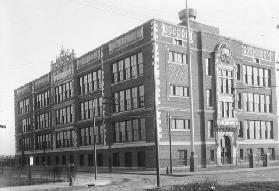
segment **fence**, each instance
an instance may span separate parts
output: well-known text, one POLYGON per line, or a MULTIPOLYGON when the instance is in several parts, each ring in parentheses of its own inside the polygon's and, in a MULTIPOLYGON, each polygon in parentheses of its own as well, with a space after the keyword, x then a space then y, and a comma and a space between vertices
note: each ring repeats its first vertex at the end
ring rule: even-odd
POLYGON ((65 165, 62 166, 27 166, 23 167, 9 166, 1 166, 0 176, 11 177, 18 177, 26 179, 35 184, 38 182, 48 182, 65 181, 69 181, 69 177, 70 173, 74 176, 77 168, 73 168, 70 172, 70 167, 65 165))
MULTIPOLYGON (((219 169, 224 169, 245 168, 249 168, 249 157, 247 156, 245 157, 234 157, 236 158, 229 157, 225 157, 217 159, 218 158, 202 158, 198 157, 196 160, 198 167, 204 168, 207 170, 214 169, 218 170, 219 169), (219 159, 219 165, 217 162, 219 159)), ((182 167, 189 168, 190 164, 190 160, 189 158, 185 159, 179 159, 175 158, 177 159, 172 159, 172 166, 176 168, 180 168, 182 167)), ((267 166, 279 166, 279 155, 269 155, 267 159, 267 166)), ((265 159, 266 161, 266 156, 255 156, 254 161, 254 167, 264 167, 265 159)), ((170 167, 170 160, 168 159, 160 159, 160 164, 162 168, 166 167, 170 167)))

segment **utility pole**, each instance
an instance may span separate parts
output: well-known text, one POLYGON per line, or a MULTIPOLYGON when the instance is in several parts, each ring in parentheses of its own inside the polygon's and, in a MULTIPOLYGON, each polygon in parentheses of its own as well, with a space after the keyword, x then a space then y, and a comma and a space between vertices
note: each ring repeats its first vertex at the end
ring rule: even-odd
POLYGON ((170 165, 170 173, 171 175, 173 171, 172 166, 172 145, 171 130, 171 121, 170 114, 168 111, 168 123, 169 137, 169 151, 170 165))
MULTIPOLYGON (((103 105, 105 106, 103 114, 103 124, 105 128, 105 124, 110 124, 109 123, 109 119, 111 118, 111 112, 112 105, 115 105, 115 99, 110 97, 103 97, 103 105), (105 115, 105 114, 107 110, 108 114, 107 119, 105 115), (105 122, 106 119, 106 123, 105 122)), ((110 126, 106 125, 106 133, 108 141, 108 158, 109 172, 112 172, 112 139, 112 125, 110 126)))
POLYGON ((193 172, 195 171, 196 163, 195 159, 196 159, 195 153, 194 138, 194 127, 195 129, 194 122, 195 118, 194 120, 193 97, 193 93, 192 74, 192 68, 191 59, 190 40, 190 34, 189 15, 188 4, 187 0, 186 1, 186 22, 187 40, 187 57, 186 55, 188 66, 189 64, 189 69, 188 73, 189 81, 190 106, 191 124, 191 147, 190 166, 190 171, 193 172))
POLYGON ((95 107, 96 109, 95 104, 96 106, 95 101, 94 99, 93 102, 93 133, 94 141, 93 139, 94 143, 94 169, 95 181, 97 178, 97 167, 96 152, 96 139, 95 124, 95 120, 96 122, 95 115, 95 107))
POLYGON ((156 80, 156 74, 155 72, 156 68, 156 64, 154 61, 153 70, 154 70, 153 73, 154 80, 153 78, 154 84, 154 122, 155 138, 155 142, 156 158, 156 167, 157 183, 157 187, 160 187, 160 168, 159 151, 159 137, 158 132, 157 115, 157 102, 156 95, 157 97, 157 92, 156 87, 157 89, 156 80))
POLYGON ((24 150, 23 137, 23 127, 22 125, 21 132, 21 148, 22 152, 21 163, 21 167, 23 167, 24 155, 24 150))

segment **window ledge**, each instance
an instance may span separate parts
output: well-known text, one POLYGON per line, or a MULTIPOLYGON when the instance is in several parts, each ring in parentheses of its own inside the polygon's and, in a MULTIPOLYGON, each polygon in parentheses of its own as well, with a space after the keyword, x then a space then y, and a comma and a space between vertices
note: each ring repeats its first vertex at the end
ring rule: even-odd
POLYGON ((171 131, 176 132, 187 132, 191 130, 189 129, 171 129, 171 131))
POLYGON ((135 77, 124 80, 117 82, 111 84, 112 86, 126 82, 130 80, 135 80, 141 77, 143 77, 143 74, 141 74, 135 77))
POLYGON ((185 65, 186 67, 187 63, 182 63, 176 62, 168 61, 168 63, 173 64, 181 65, 185 65))
POLYGON ((271 89, 271 87, 262 86, 258 86, 251 84, 247 84, 243 82, 243 86, 244 85, 249 87, 258 88, 271 89))
POLYGON ((173 98, 189 98, 189 96, 181 96, 171 95, 168 97, 173 98))

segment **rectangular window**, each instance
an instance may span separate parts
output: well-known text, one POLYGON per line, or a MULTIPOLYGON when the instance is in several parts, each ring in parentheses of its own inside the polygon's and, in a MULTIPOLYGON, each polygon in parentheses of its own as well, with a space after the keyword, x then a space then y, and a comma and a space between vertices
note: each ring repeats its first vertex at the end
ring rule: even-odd
POLYGON ((205 60, 206 74, 208 76, 212 76, 212 61, 211 63, 212 59, 210 58, 206 58, 205 60))
POLYGON ((24 114, 30 112, 30 105, 29 98, 27 98, 19 102, 19 114, 24 114))
POLYGON ((258 156, 262 156, 264 153, 264 148, 260 148, 256 149, 258 150, 258 156))
POLYGON ((260 101, 259 96, 260 98, 259 94, 254 94, 254 110, 255 112, 259 112, 260 110, 260 101))
POLYGON ((251 93, 247 93, 248 97, 248 111, 253 112, 254 111, 253 104, 254 106, 253 101, 254 103, 253 98, 253 94, 251 93))
POLYGON ((138 63, 137 61, 138 65, 138 74, 141 75, 143 74, 143 56, 142 52, 139 52, 138 55, 138 63))
POLYGON ((132 152, 125 152, 125 167, 132 167, 132 152))
POLYGON ((119 153, 113 153, 113 158, 112 156, 113 160, 113 166, 115 167, 119 167, 120 166, 120 162, 119 153))
POLYGON ((269 122, 270 124, 270 139, 274 139, 273 126, 273 122, 269 122))
POLYGON ((266 110, 265 105, 265 96, 264 95, 260 95, 260 112, 265 112, 265 108, 266 110))
POLYGON ((271 111, 271 106, 270 102, 271 104, 270 97, 271 96, 266 95, 265 98, 265 104, 266 110, 265 108, 266 113, 270 113, 271 111))
POLYGON ((260 63, 260 59, 258 58, 254 58, 254 63, 259 64, 260 63))
POLYGON ((211 89, 207 89, 206 92, 206 98, 207 102, 206 103, 207 107, 212 107, 212 90, 211 89))
POLYGON ((266 69, 264 69, 264 86, 266 87, 270 87, 270 82, 269 84, 270 80, 270 70, 266 69))
POLYGON ((238 123, 239 129, 238 133, 238 137, 243 138, 243 128, 242 121, 239 121, 238 123))
POLYGON ((254 121, 249 121, 250 137, 250 139, 255 139, 255 135, 254 137, 255 134, 254 121))
POLYGON ((209 136, 210 138, 214 138, 214 131, 213 124, 213 120, 208 120, 208 128, 209 136))
POLYGON ((248 148, 247 151, 247 157, 248 159, 249 155, 253 154, 253 150, 250 148, 248 148))
POLYGON ((238 109, 242 109, 242 94, 240 93, 236 94, 238 95, 237 99, 238 97, 237 101, 239 102, 237 102, 238 106, 238 109))
POLYGON ((169 62, 172 62, 180 64, 186 64, 187 60, 186 62, 186 55, 184 54, 171 51, 169 51, 169 62))
POLYGON ((250 126, 249 121, 244 121, 246 125, 246 131, 247 139, 250 139, 250 126))
POLYGON ((260 133, 261 133, 260 125, 260 121, 255 121, 255 133, 256 131, 255 135, 255 139, 260 139, 261 137, 260 133))
POLYGON ((215 161, 215 155, 214 150, 210 150, 210 161, 213 161, 211 162, 215 161))
POLYGON ((141 151, 137 153, 137 166, 140 167, 145 167, 145 151, 141 151))
POLYGON ((237 80, 240 80, 240 64, 236 64, 236 74, 237 80))
POLYGON ((178 86, 170 85, 170 94, 174 96, 187 97, 189 97, 189 88, 187 87, 178 86))
MULTIPOLYGON (((70 81, 71 82, 67 82, 60 85, 56 87, 55 88, 55 101, 56 103, 70 98, 72 95, 71 96, 72 86, 72 82, 70 81)), ((83 85, 82 88, 80 86, 80 90, 88 91, 87 90, 83 85)))
POLYGON ((240 149, 240 160, 243 160, 244 158, 244 156, 243 149, 240 149))
POLYGON ((275 160, 275 149, 273 148, 268 148, 269 158, 271 160, 275 160))
POLYGON ((247 70, 247 66, 245 65, 243 65, 243 80, 244 84, 247 84, 248 82, 247 70))
POLYGON ((141 141, 146 140, 145 129, 145 118, 141 118, 139 119, 140 121, 140 140, 143 140, 141 141))
POLYGON ((252 72, 252 66, 247 66, 247 84, 249 85, 253 85, 252 80, 253 73, 252 72))
POLYGON ((171 119, 171 125, 172 129, 177 129, 179 130, 184 129, 189 130, 190 128, 190 120, 180 119, 171 119))
MULTIPOLYGON (((97 90, 101 88, 102 80, 102 73, 101 69, 99 69, 95 71, 84 75, 80 77, 79 78, 79 86, 80 94, 84 94, 97 90)), ((71 97, 72 87, 72 83, 71 81, 68 85, 67 83, 66 89, 68 89, 66 93, 66 95, 71 97)))
POLYGON ((264 79, 263 81, 264 77, 264 73, 262 68, 257 69, 259 70, 258 73, 259 73, 259 77, 258 81, 260 81, 258 83, 260 87, 263 87, 264 83, 264 79))
POLYGON ((124 59, 125 74, 125 78, 126 80, 131 78, 131 68, 130 61, 130 57, 124 59))
POLYGON ((138 53, 120 60, 112 64, 112 73, 113 81, 114 83, 119 82, 133 78, 143 74, 143 57, 142 52, 140 52, 138 53))
POLYGON ((183 161, 185 163, 187 160, 187 150, 179 150, 179 160, 183 161))
POLYGON ((84 154, 82 154, 81 153, 79 162, 80 166, 84 166, 84 154))
POLYGON ((253 67, 253 83, 255 86, 259 86, 258 81, 258 75, 259 77, 258 68, 257 67, 253 67))
POLYGON ((131 110, 144 107, 144 86, 142 85, 140 86, 128 89, 118 92, 114 93, 114 98, 116 103, 115 108, 115 112, 131 110))

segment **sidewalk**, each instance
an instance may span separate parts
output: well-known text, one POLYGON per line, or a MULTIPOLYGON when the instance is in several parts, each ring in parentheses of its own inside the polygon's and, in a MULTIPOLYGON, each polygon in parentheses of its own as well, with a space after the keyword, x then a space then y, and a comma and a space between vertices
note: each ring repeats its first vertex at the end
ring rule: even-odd
POLYGON ((0 191, 21 191, 40 190, 46 190, 67 189, 73 189, 73 191, 75 187, 81 187, 88 188, 89 183, 90 185, 101 186, 110 184, 113 180, 114 179, 107 179, 100 177, 96 180, 94 180, 94 176, 91 175, 93 174, 85 174, 81 173, 83 174, 77 174, 77 175, 73 183, 73 186, 69 186, 69 182, 59 182, 49 183, 34 185, 20 186, 10 187, 6 187, 0 188, 0 191))
MULTIPOLYGON (((201 175, 221 174, 227 173, 244 172, 262 171, 264 170, 275 169, 279 169, 279 166, 269 166, 267 167, 246 168, 224 168, 222 169, 217 167, 215 168, 198 168, 197 171, 191 173, 188 167, 177 167, 173 168, 173 172, 171 176, 182 176, 201 175)), ((155 170, 151 171, 124 171, 120 170, 118 171, 113 171, 113 173, 125 174, 129 174, 148 175, 156 175, 156 171, 155 170)), ((162 175, 166 175, 166 169, 160 169, 160 174, 162 175)))
MULTIPOLYGON (((44 190, 75 190, 75 188, 78 190, 82 189, 86 190, 91 188, 87 186, 90 184, 95 184, 95 186, 114 185, 121 185, 125 182, 127 182, 127 177, 131 182, 136 179, 144 177, 145 174, 147 179, 155 176, 157 172, 153 171, 113 171, 113 173, 98 173, 98 178, 95 182, 93 173, 85 173, 83 172, 77 173, 73 186, 69 186, 69 182, 59 182, 36 185, 21 186, 0 188, 0 191, 5 191, 9 190, 14 191, 44 190)), ((215 175, 230 174, 242 172, 248 172, 265 171, 278 169, 279 171, 279 166, 268 166, 270 167, 247 168, 223 169, 216 170, 210 169, 196 169, 201 171, 189 172, 189 169, 185 168, 173 169, 173 173, 170 177, 176 178, 183 177, 192 176, 194 177, 198 175, 215 175)), ((166 178, 167 178, 165 171, 161 168, 161 175, 166 178)), ((95 189, 92 186, 91 189, 95 189)))

